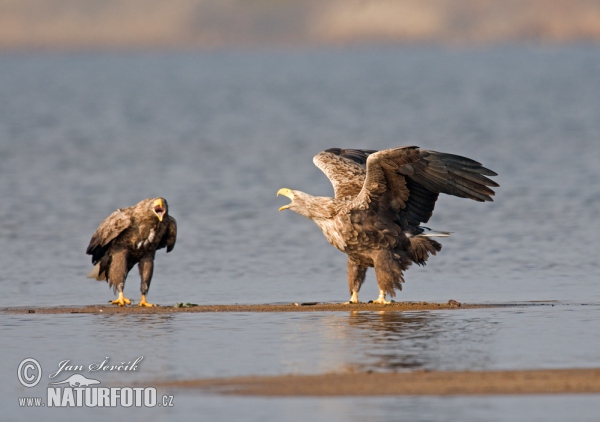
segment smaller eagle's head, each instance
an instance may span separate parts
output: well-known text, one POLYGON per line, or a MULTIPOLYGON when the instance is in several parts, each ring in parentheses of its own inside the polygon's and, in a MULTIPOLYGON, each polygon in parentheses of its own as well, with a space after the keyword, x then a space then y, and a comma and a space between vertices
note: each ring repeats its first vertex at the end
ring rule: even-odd
POLYGON ((166 199, 159 197, 160 198, 156 198, 152 201, 152 205, 151 205, 153 213, 158 217, 159 221, 163 220, 164 216, 168 214, 168 205, 166 199))
POLYGON ((329 218, 333 217, 333 210, 331 206, 332 198, 315 197, 300 191, 293 190, 286 188, 282 188, 277 192, 277 196, 282 195, 287 197, 292 200, 290 203, 279 208, 279 212, 288 209, 312 220, 316 219, 329 218))

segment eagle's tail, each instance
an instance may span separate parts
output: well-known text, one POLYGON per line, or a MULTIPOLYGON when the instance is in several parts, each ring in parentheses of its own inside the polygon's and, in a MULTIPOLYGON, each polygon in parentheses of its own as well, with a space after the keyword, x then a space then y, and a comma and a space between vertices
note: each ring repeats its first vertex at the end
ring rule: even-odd
POLYGON ((97 263, 87 275, 87 278, 94 279, 100 281, 107 281, 107 269, 105 263, 101 261, 97 263))
POLYGON ((97 263, 87 275, 87 278, 95 279, 100 281, 104 279, 100 276, 100 263, 97 263))
POLYGON ((447 237, 451 235, 446 232, 439 232, 440 234, 433 232, 425 233, 409 238, 411 244, 410 257, 412 261, 419 265, 424 266, 430 255, 430 254, 434 255, 441 250, 442 246, 440 243, 432 239, 433 236, 440 237, 447 237))
POLYGON ((451 232, 442 231, 438 231, 428 230, 430 231, 426 231, 419 235, 419 236, 426 237, 449 237, 451 236, 451 232))
POLYGON ((428 227, 422 226, 416 226, 418 227, 409 228, 404 232, 406 236, 410 238, 414 236, 431 237, 450 237, 453 232, 441 231, 433 230, 428 227))

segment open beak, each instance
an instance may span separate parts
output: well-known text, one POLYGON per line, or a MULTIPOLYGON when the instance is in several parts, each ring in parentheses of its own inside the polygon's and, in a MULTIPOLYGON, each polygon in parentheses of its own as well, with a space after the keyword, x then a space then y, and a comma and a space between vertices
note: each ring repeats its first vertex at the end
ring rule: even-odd
POLYGON ((155 200, 153 205, 154 207, 154 212, 157 216, 159 220, 161 223, 163 219, 166 211, 166 207, 162 199, 160 198, 156 200, 155 200))
MULTIPOLYGON (((287 197, 293 201, 294 197, 294 196, 291 190, 287 188, 282 188, 277 192, 277 196, 282 195, 287 197)), ((279 208, 279 211, 282 211, 289 208, 291 205, 291 203, 290 203, 279 208)))

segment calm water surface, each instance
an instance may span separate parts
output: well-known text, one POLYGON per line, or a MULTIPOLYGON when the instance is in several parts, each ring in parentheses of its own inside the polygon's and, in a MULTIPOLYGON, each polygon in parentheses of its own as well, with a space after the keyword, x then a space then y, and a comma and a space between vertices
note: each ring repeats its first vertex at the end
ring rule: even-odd
MULTIPOLYGON (((599 396, 555 397, 288 399, 229 398, 176 391, 174 409, 21 409, 16 398, 45 393, 47 377, 65 358, 83 366, 106 358, 124 362, 145 356, 138 372, 102 374, 102 381, 116 385, 170 378, 372 370, 561 368, 599 366, 600 339, 597 323, 600 300, 600 236, 600 51, 592 46, 555 49, 501 48, 477 51, 379 49, 278 52, 127 55, 0 55, 0 288, 0 307, 105 304, 113 295, 105 284, 84 279, 91 265, 84 251, 95 228, 113 210, 151 196, 165 196, 179 225, 178 243, 172 254, 159 253, 149 300, 165 305, 177 303, 274 303, 346 300, 345 257, 328 244, 315 225, 295 214, 276 212, 285 200, 274 196, 279 188, 288 187, 319 195, 332 195, 331 185, 310 160, 319 151, 334 146, 381 149, 401 145, 414 145, 473 157, 499 173, 496 202, 484 204, 453 198, 440 198, 429 226, 454 232, 427 267, 409 269, 399 300, 502 302, 557 301, 551 306, 445 312, 261 314, 1 316, 1 403, 7 420, 84 418, 97 421, 123 412, 132 420, 198 415, 210 420, 305 420, 309 411, 315 420, 395 420, 401 415, 410 420, 597 420, 599 396), (42 365, 45 381, 30 390, 19 385, 15 370, 25 357, 35 357, 42 365)), ((140 281, 133 271, 125 293, 137 301, 140 281)), ((361 292, 364 301, 378 294, 372 273, 361 292)))

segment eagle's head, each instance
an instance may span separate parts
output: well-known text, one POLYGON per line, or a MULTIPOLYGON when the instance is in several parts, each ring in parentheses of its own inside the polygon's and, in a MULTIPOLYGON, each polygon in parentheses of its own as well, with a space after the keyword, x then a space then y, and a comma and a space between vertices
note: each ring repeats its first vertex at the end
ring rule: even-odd
POLYGON ((159 197, 160 198, 155 198, 152 202, 151 207, 154 214, 158 217, 159 221, 163 220, 164 216, 168 214, 168 205, 166 199, 159 197))
POLYGON ((332 198, 318 197, 313 196, 300 191, 293 190, 286 188, 282 188, 277 192, 277 196, 282 195, 288 197, 292 201, 290 203, 279 208, 279 212, 287 209, 291 210, 303 216, 312 220, 316 219, 331 218, 334 213, 332 206, 332 198))
POLYGON ((290 203, 279 208, 279 211, 282 211, 286 209, 290 209, 294 211, 295 211, 295 209, 294 205, 298 205, 294 203, 294 201, 296 197, 291 189, 286 188, 282 188, 277 192, 277 196, 282 195, 288 197, 291 201, 290 203))

